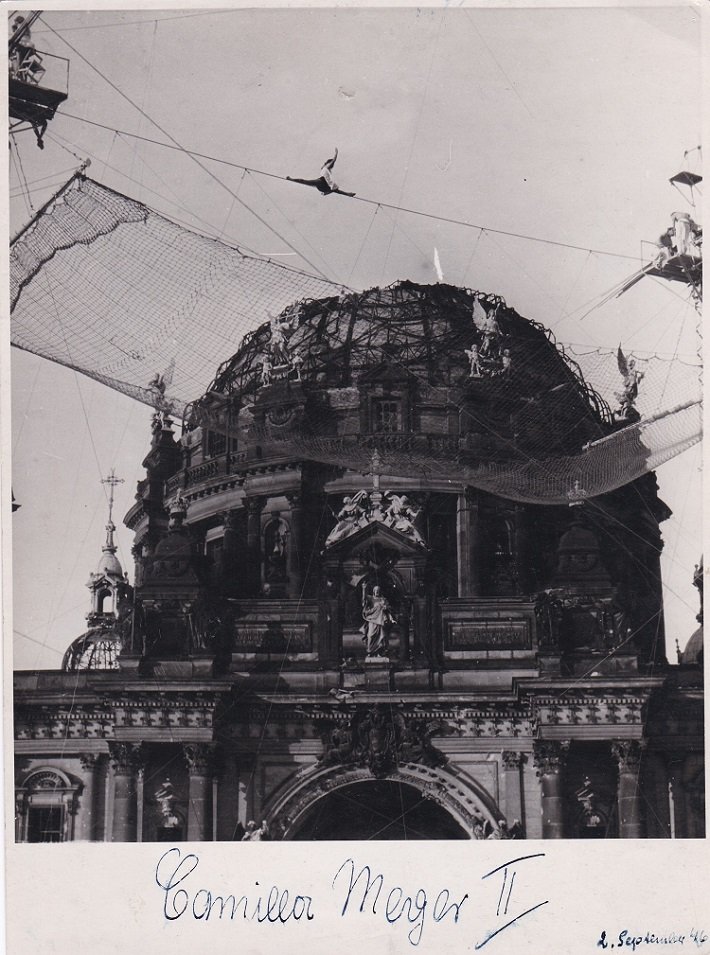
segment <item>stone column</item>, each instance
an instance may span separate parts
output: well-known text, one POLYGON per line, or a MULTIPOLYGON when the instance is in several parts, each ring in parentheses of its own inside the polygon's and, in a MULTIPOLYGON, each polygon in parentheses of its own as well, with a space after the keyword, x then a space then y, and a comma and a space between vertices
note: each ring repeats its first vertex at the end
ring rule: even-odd
POLYGON ((457 501, 457 524, 456 528, 457 544, 458 591, 459 597, 480 595, 480 553, 479 510, 477 493, 473 490, 468 488, 459 494, 457 501))
POLYGON ((686 800, 686 794, 683 782, 683 771, 685 756, 684 755, 672 757, 670 754, 667 758, 668 794, 669 810, 671 830, 671 838, 684 838, 688 835, 686 800))
POLYGON ((303 584, 301 562, 301 556, 303 544, 302 537, 303 533, 302 516, 302 494, 294 491, 286 496, 290 506, 290 523, 291 531, 289 543, 289 558, 287 572, 289 580, 288 587, 289 598, 300 599, 303 584))
POLYGON ((222 584, 228 594, 236 593, 237 579, 240 573, 240 569, 238 565, 239 543, 238 531, 239 519, 239 511, 234 509, 223 512, 223 523, 224 529, 222 563, 222 584))
POLYGON ((522 767, 526 759, 526 755, 518 751, 505 750, 501 753, 503 769, 504 803, 507 824, 511 827, 516 819, 524 826, 524 810, 521 773, 522 767))
POLYGON ((142 745, 137 743, 110 742, 109 747, 114 779, 113 815, 112 828, 112 842, 135 842, 137 834, 136 826, 137 816, 137 775, 142 762, 142 745))
POLYGON ((400 629, 400 637, 398 651, 398 659, 400 663, 405 664, 410 660, 410 647, 413 641, 413 632, 415 624, 413 599, 408 597, 404 599, 404 609, 406 613, 406 620, 404 624, 400 629))
POLYGON ((138 771, 136 784, 137 800, 137 814, 136 837, 136 841, 143 842, 144 806, 144 770, 141 766, 138 771))
POLYGON ((110 770, 110 760, 108 754, 104 754, 99 757, 94 773, 94 781, 95 791, 94 798, 95 816, 93 826, 93 838, 97 841, 108 841, 108 829, 110 821, 108 817, 109 808, 110 770))
POLYGON ((246 827, 248 821, 255 818, 254 778, 255 778, 256 757, 252 754, 242 753, 236 754, 236 767, 237 795, 236 804, 237 814, 234 823, 233 832, 239 830, 239 826, 246 827))
POLYGON ((261 592, 261 514, 266 500, 260 497, 245 498, 244 503, 247 510, 247 565, 245 569, 251 588, 256 595, 261 592))
POLYGON ((212 781, 214 762, 214 744, 206 743, 196 743, 192 744, 183 744, 183 752, 188 767, 189 779, 187 837, 189 841, 209 841, 211 837, 211 823, 212 781))
POLYGON ((29 807, 26 792, 15 793, 15 838, 16 842, 24 842, 27 838, 27 815, 29 807))
POLYGON ((640 740, 624 740, 612 743, 612 754, 617 761, 619 774, 617 799, 619 823, 619 838, 642 838, 642 826, 639 781, 642 753, 645 745, 640 740))
POLYGON ((534 742, 534 759, 541 785, 542 839, 555 839, 564 838, 564 802, 562 794, 562 772, 570 741, 552 741, 543 740, 534 742))
POLYGON ((645 774, 649 788, 649 795, 655 810, 646 818, 645 829, 645 838, 671 838, 670 801, 669 794, 670 782, 666 762, 660 752, 649 753, 645 774))
POLYGON ((222 762, 218 776, 217 823, 217 841, 232 841, 238 813, 238 775, 235 757, 233 753, 225 753, 222 762))
POLYGON ((99 769, 99 754, 92 753, 80 755, 80 762, 85 774, 83 788, 79 797, 79 816, 77 828, 77 838, 90 841, 96 839, 97 819, 97 796, 99 769))

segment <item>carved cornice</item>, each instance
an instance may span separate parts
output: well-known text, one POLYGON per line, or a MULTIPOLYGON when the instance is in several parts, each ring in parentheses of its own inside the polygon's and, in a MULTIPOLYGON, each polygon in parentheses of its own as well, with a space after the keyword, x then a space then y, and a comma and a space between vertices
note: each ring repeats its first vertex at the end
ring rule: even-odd
POLYGON ((458 718, 443 721, 443 725, 454 735, 467 738, 509 738, 528 737, 534 734, 536 724, 531 714, 523 712, 513 713, 502 710, 498 712, 482 712, 458 718))
POLYGON ((187 489, 183 489, 182 496, 185 502, 189 504, 203 498, 207 497, 237 488, 243 486, 243 477, 235 476, 225 478, 213 479, 214 483, 205 484, 196 482, 196 486, 187 489))
POLYGON ((40 740, 101 739, 110 738, 113 734, 113 716, 110 710, 94 707, 85 709, 77 708, 69 709, 46 707, 36 707, 23 706, 16 709, 15 718, 15 740, 40 740))
POLYGON ((132 506, 124 517, 124 523, 129 530, 134 530, 141 520, 147 518, 149 515, 145 509, 142 500, 132 506))
POLYGON ((50 706, 33 707, 25 705, 17 707, 15 717, 15 740, 44 740, 112 739, 115 729, 136 728, 172 728, 211 729, 214 725, 215 712, 220 702, 219 694, 212 695, 190 693, 183 696, 176 694, 170 696, 139 694, 109 699, 100 707, 66 709, 62 707, 54 708, 50 706))
POLYGON ((539 723, 553 725, 610 725, 621 724, 638 725, 644 723, 644 708, 648 701, 648 696, 602 695, 592 697, 580 695, 576 697, 563 697, 536 698, 532 704, 539 723))
POLYGON ((536 767, 538 777, 545 775, 559 773, 564 765, 570 745, 570 740, 557 741, 536 740, 533 744, 534 763, 536 767))
MULTIPOLYGON (((459 710, 450 706, 422 705, 397 707, 397 711, 405 721, 423 720, 436 721, 438 728, 433 735, 464 738, 524 738, 534 735, 536 724, 529 709, 512 704, 481 706, 475 709, 465 707, 459 710)), ((264 738, 284 738, 287 733, 283 725, 298 727, 298 736, 321 732, 318 728, 323 722, 329 726, 334 724, 345 725, 349 723, 358 709, 358 704, 305 704, 296 709, 289 706, 273 706, 251 705, 240 718, 239 727, 245 727, 241 734, 246 736, 246 725, 257 725, 263 728, 264 738)))
POLYGON ((141 696, 124 698, 112 701, 111 705, 114 717, 114 724, 116 728, 137 727, 153 728, 160 727, 180 728, 184 727, 197 728, 211 728, 214 724, 214 714, 219 701, 215 698, 204 695, 196 696, 191 694, 186 699, 175 696, 168 699, 160 698, 148 698, 141 696))

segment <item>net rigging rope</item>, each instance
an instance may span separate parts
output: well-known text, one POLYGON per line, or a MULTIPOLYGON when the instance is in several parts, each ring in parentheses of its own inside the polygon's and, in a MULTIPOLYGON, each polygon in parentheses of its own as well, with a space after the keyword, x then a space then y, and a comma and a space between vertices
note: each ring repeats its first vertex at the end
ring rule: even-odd
MULTIPOLYGON (((254 396, 258 388, 259 357, 268 343, 268 329, 258 328, 297 300, 318 320, 301 326, 293 333, 304 357, 303 376, 318 381, 319 363, 358 348, 369 362, 382 361, 383 349, 395 342, 400 362, 437 398, 446 390, 424 379, 432 362, 427 337, 459 358, 470 345, 469 324, 447 324, 446 338, 440 338, 426 304, 413 304, 410 295, 383 289, 353 297, 351 290, 290 267, 252 256, 176 224, 148 207, 83 176, 77 174, 13 241, 10 254, 11 340, 15 346, 65 365, 151 406, 155 400, 149 381, 174 367, 167 395, 180 415, 211 383, 254 396), (357 338, 350 341, 345 330, 356 301, 363 314, 357 338), (224 362, 221 378, 213 379, 218 356, 234 355, 239 348, 242 359, 224 362), (322 340, 313 339, 317 327, 322 340)), ((627 483, 696 443, 701 437, 700 368, 654 358, 642 364, 645 374, 636 406, 643 420, 604 436, 621 382, 613 352, 565 353, 541 327, 515 316, 526 338, 515 359, 516 379, 542 377, 562 361, 583 416, 592 406, 600 424, 590 445, 571 454, 542 442, 520 454, 511 446, 510 459, 477 460, 474 450, 450 436, 381 435, 376 442, 390 472, 440 474, 517 500, 545 503, 569 502, 570 491, 591 497, 627 483)), ((372 438, 358 433, 329 435, 326 420, 314 415, 307 430, 292 429, 279 441, 283 452, 367 472, 373 448, 372 438)), ((514 417, 518 433, 549 432, 569 411, 570 391, 563 388, 553 401, 522 398, 514 417)), ((441 314, 470 307, 471 292, 441 285, 441 314)), ((223 412, 202 404, 200 425, 224 431, 223 412)), ((226 430, 243 435, 249 410, 226 430)), ((343 390, 338 400, 351 400, 343 390)))

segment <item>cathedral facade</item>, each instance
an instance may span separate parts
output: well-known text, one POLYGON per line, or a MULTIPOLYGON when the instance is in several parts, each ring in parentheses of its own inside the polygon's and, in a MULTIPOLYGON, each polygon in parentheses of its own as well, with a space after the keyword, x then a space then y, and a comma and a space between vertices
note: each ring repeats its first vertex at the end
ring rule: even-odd
POLYGON ((583 475, 570 474, 566 502, 515 492, 530 460, 563 459, 633 421, 633 396, 628 388, 614 416, 546 332, 496 299, 452 287, 401 283, 386 289, 296 304, 246 336, 237 353, 221 365, 207 393, 185 410, 181 426, 158 377, 151 441, 135 502, 124 521, 135 535, 133 584, 117 560, 111 516, 100 561, 90 580, 89 628, 67 651, 62 670, 15 673, 16 838, 20 841, 116 841, 506 838, 683 838, 704 836, 703 687, 701 635, 677 665, 666 660, 660 564, 661 524, 668 516, 652 472, 600 495, 588 495, 583 475))

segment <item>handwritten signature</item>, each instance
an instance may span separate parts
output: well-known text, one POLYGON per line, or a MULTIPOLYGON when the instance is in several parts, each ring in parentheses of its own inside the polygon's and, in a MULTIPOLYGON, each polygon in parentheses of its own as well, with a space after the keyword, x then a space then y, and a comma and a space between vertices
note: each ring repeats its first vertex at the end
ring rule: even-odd
POLYGON ((163 913, 167 920, 174 921, 184 916, 207 921, 215 911, 220 920, 226 915, 231 921, 240 916, 243 920, 284 924, 291 919, 298 921, 304 918, 308 921, 313 920, 312 896, 290 893, 287 888, 281 889, 274 885, 264 895, 258 881, 254 883, 256 891, 250 895, 243 894, 238 897, 233 893, 217 894, 206 888, 200 888, 194 891, 178 887, 189 878, 199 865, 199 857, 192 852, 181 858, 180 848, 173 847, 163 854, 157 864, 155 874, 156 882, 164 892, 163 913))
POLYGON ((167 921, 173 922, 183 918, 206 922, 210 919, 284 925, 290 922, 312 921, 336 901, 338 915, 344 919, 362 916, 386 921, 390 925, 400 925, 405 929, 408 942, 415 947, 421 943, 426 926, 444 923, 460 925, 468 914, 485 927, 473 944, 474 950, 480 950, 508 929, 548 903, 546 899, 531 903, 525 892, 516 886, 516 877, 522 866, 528 868, 534 860, 544 859, 544 852, 516 857, 482 875, 481 899, 474 912, 469 892, 455 892, 447 886, 430 893, 424 886, 408 887, 387 880, 383 872, 375 872, 369 864, 358 865, 353 858, 348 858, 339 866, 321 899, 284 886, 273 885, 266 889, 256 880, 247 892, 225 891, 200 886, 195 875, 201 860, 195 852, 183 854, 179 848, 173 847, 162 854, 155 867, 155 880, 162 893, 162 913, 167 921))
MULTIPOLYGON (((416 947, 421 941, 430 900, 424 888, 417 888, 416 892, 407 891, 395 884, 387 894, 383 906, 378 907, 385 882, 383 874, 373 875, 370 867, 365 864, 355 876, 356 865, 353 859, 347 859, 340 867, 333 878, 332 885, 334 889, 341 874, 349 871, 349 881, 340 914, 345 917, 350 909, 351 899, 358 886, 361 892, 359 907, 350 910, 373 915, 383 914, 387 922, 393 924, 403 919, 412 926, 407 934, 408 941, 416 947)), ((474 946, 475 950, 480 950, 496 936, 537 909, 546 904, 548 900, 541 901, 519 912, 513 902, 513 892, 517 870, 521 862, 544 857, 544 852, 514 858, 481 876, 483 881, 498 875, 500 889, 497 898, 495 923, 474 946), (514 910, 518 913, 508 917, 514 910)), ((441 888, 431 906, 431 918, 435 924, 449 918, 455 925, 459 922, 464 904, 469 898, 469 893, 465 893, 458 902, 451 900, 451 891, 447 888, 441 888)))

